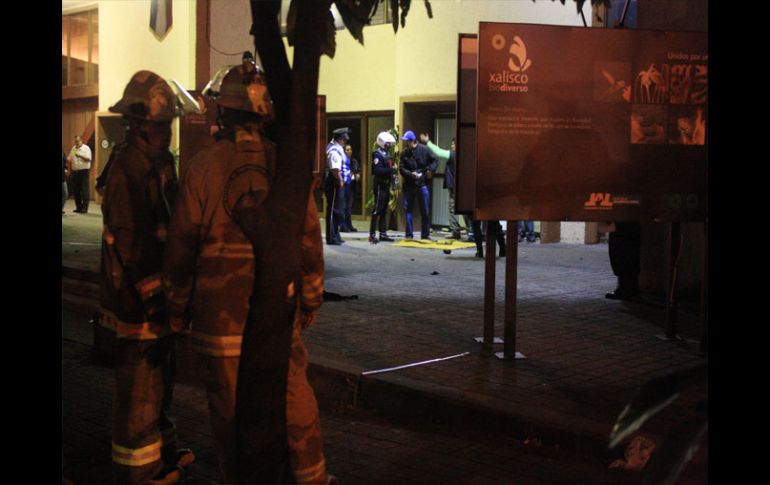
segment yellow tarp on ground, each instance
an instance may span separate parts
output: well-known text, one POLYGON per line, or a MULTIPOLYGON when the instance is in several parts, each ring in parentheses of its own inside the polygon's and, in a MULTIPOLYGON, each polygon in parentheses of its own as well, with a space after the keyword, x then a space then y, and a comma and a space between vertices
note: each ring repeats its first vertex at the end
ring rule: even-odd
POLYGON ((404 239, 390 245, 395 246, 429 249, 456 250, 472 248, 476 248, 475 243, 449 239, 439 240, 404 239))

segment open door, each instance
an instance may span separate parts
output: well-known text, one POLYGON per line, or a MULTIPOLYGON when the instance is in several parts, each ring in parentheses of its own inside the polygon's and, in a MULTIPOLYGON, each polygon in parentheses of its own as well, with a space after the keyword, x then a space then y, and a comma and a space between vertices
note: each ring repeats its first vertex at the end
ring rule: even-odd
POLYGON ((109 112, 96 112, 94 161, 90 175, 90 189, 93 199, 96 203, 101 204, 102 197, 95 191, 95 183, 96 179, 101 173, 108 160, 114 146, 119 143, 125 141, 125 128, 123 124, 121 115, 109 112))

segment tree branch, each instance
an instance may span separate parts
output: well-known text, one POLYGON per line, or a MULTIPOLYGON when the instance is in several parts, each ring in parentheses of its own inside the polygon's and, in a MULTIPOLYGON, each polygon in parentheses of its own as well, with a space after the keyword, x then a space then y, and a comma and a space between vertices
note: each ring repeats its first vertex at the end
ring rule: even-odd
POLYGON ((255 46, 265 71, 268 88, 273 99, 276 113, 276 124, 280 127, 287 123, 291 81, 291 70, 281 35, 278 16, 280 12, 280 0, 251 0, 252 27, 250 32, 254 37, 255 46))

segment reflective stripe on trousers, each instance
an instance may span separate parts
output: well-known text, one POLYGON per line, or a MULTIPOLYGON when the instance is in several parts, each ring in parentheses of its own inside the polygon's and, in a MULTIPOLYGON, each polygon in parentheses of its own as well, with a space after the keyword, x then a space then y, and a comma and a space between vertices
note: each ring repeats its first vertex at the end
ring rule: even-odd
POLYGON ((101 308, 98 324, 116 333, 116 337, 121 338, 135 340, 156 340, 165 336, 169 333, 168 329, 152 324, 149 322, 130 323, 122 321, 116 317, 114 313, 101 308))
POLYGON ((241 352, 242 335, 225 335, 227 336, 212 335, 193 331, 191 336, 193 349, 199 353, 213 357, 239 357, 241 352))
MULTIPOLYGON (((287 435, 290 452, 290 463, 297 483, 326 483, 327 479, 323 449, 323 443, 317 404, 313 390, 306 378, 307 352, 301 339, 299 313, 298 309, 293 330, 287 387, 286 405, 287 435)), ((209 351, 198 353, 202 376, 207 392, 212 428, 216 443, 217 452, 223 483, 237 482, 238 476, 235 423, 235 400, 239 357, 216 357, 209 351)), ((208 344, 214 344, 217 340, 221 343, 236 336, 229 336, 213 339, 209 334, 208 344)))
POLYGON ((112 458, 116 481, 120 483, 145 484, 162 468, 164 461, 174 463, 176 452, 176 433, 174 424, 166 415, 172 399, 174 375, 174 341, 168 338, 151 341, 140 341, 128 339, 117 339, 115 350, 115 386, 112 415, 112 458))

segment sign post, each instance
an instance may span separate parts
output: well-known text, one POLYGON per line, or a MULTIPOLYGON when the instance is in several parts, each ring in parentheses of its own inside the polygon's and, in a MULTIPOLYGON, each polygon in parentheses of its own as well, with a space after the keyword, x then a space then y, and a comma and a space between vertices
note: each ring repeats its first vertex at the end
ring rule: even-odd
MULTIPOLYGON (((458 147, 457 210, 472 211, 476 220, 616 221, 651 221, 672 223, 705 221, 707 201, 708 41, 706 33, 583 28, 520 24, 481 22, 478 36, 461 35, 458 53, 458 147), (478 59, 474 72, 471 60, 478 59), (472 105, 475 117, 467 113, 472 105), (469 86, 475 78, 475 90, 469 86)), ((515 297, 516 265, 514 245, 510 241, 506 269, 506 327, 504 356, 515 355, 515 297)), ((493 344, 494 296, 485 295, 484 348, 493 344)), ((487 269, 495 272, 490 260, 487 248, 487 269)), ((668 312, 670 325, 675 323, 676 314, 668 312)), ((668 287, 676 283, 674 271, 668 287)), ((673 310, 673 298, 667 300, 673 310)))

